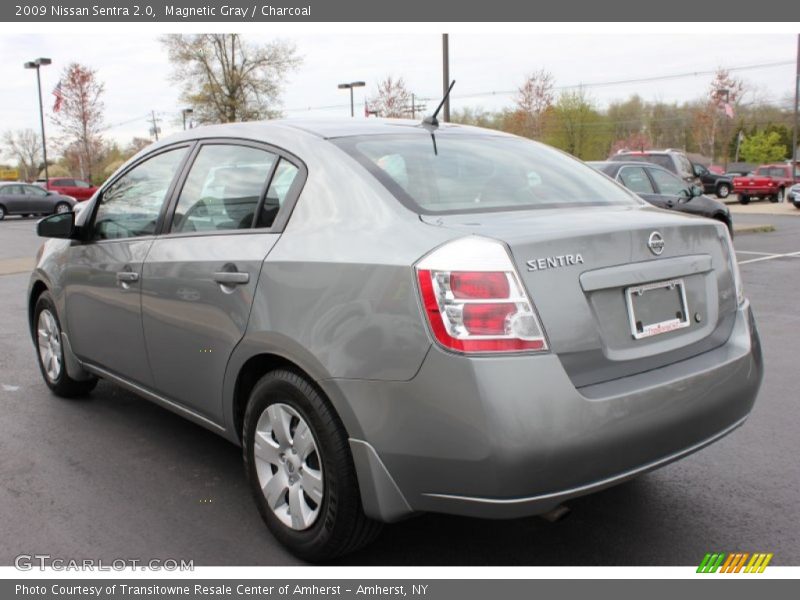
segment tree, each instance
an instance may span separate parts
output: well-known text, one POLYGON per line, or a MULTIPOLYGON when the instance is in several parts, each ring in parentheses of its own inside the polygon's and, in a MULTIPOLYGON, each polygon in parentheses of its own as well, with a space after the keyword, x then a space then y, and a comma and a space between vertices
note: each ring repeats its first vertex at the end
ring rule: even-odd
POLYGON ((376 93, 368 99, 368 106, 371 111, 376 111, 379 117, 390 118, 402 118, 410 115, 411 111, 411 93, 407 88, 403 78, 401 77, 395 79, 390 75, 378 83, 376 93))
POLYGON ((545 134, 547 142, 577 157, 585 160, 606 158, 609 147, 609 140, 607 132, 607 124, 602 116, 595 108, 593 103, 582 88, 575 91, 564 91, 546 115, 545 120, 545 134))
POLYGON ((516 107, 521 121, 521 129, 520 134, 532 138, 538 138, 542 136, 544 114, 554 103, 554 77, 547 71, 542 69, 527 75, 522 85, 518 88, 515 100, 516 107))
POLYGON ((693 117, 695 139, 701 152, 714 160, 720 153, 724 154, 724 163, 728 160, 729 139, 731 134, 731 123, 745 89, 743 81, 733 77, 727 69, 719 68, 709 86, 708 94, 706 102, 694 108, 693 117))
POLYGON ((785 159, 787 156, 787 147, 781 143, 781 135, 777 132, 773 131, 771 132, 760 132, 746 137, 742 142, 740 148, 740 155, 745 161, 760 164, 773 162, 785 159))
POLYGON ((18 162, 19 175, 22 180, 31 181, 36 178, 41 167, 42 145, 40 136, 33 129, 23 129, 15 131, 6 131, 3 136, 3 143, 8 154, 12 155, 18 162))
POLYGON ((239 34, 170 34, 161 39, 173 64, 172 80, 182 87, 181 100, 193 108, 193 118, 200 123, 222 123, 273 118, 281 115, 279 108, 280 97, 287 74, 301 64, 301 58, 297 55, 295 46, 290 42, 279 40, 260 45, 246 42, 239 34))
POLYGON ((52 118, 53 123, 60 128, 61 134, 56 140, 63 153, 73 156, 81 178, 91 179, 94 166, 98 161, 103 150, 103 140, 101 134, 103 127, 103 115, 104 105, 101 98, 104 91, 104 84, 98 81, 95 70, 78 63, 72 63, 63 70, 61 78, 61 90, 63 97, 60 111, 54 114, 52 118))

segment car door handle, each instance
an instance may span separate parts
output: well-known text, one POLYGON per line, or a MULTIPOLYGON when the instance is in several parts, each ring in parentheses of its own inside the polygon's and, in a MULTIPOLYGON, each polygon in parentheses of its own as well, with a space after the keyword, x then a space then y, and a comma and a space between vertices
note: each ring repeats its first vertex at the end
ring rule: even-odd
POLYGON ((249 273, 234 271, 223 271, 214 273, 213 276, 214 281, 220 284, 228 286, 245 284, 249 282, 249 273))
POLYGON ((116 274, 117 281, 123 283, 132 283, 137 282, 139 278, 139 274, 137 272, 129 271, 121 271, 116 274))

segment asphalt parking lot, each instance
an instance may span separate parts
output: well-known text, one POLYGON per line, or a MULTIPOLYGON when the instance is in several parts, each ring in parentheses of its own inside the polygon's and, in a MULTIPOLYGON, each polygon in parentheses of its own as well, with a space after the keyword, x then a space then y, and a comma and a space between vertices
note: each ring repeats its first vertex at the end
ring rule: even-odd
MULTIPOLYGON (((24 259, 33 255, 40 243, 33 233, 35 220, 9 219, 0 223, 0 274, 0 301, 0 478, 0 565, 10 565, 18 554, 44 553, 63 558, 193 559, 196 565, 278 565, 299 564, 263 528, 245 481, 238 449, 215 435, 104 381, 89 398, 72 402, 53 398, 40 378, 26 324, 25 295, 28 276, 24 259)), ((800 315, 796 300, 800 284, 800 217, 736 215, 737 223, 773 223, 775 232, 738 236, 735 242, 746 291, 751 300, 763 342, 767 375, 750 421, 722 441, 679 462, 618 487, 570 502, 571 516, 554 524, 538 518, 498 522, 428 515, 387 527, 379 540, 364 551, 341 560, 344 565, 696 565, 707 551, 773 552, 775 565, 800 565, 800 444, 800 401, 797 342, 800 337, 800 315)))

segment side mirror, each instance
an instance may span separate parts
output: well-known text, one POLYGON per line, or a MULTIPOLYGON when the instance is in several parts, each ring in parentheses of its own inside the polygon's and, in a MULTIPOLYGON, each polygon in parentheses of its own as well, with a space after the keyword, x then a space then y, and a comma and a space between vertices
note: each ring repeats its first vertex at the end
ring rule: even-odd
POLYGON ((71 239, 75 232, 75 217, 74 212, 70 212, 55 214, 47 217, 38 222, 37 227, 37 235, 41 237, 67 239, 71 239))

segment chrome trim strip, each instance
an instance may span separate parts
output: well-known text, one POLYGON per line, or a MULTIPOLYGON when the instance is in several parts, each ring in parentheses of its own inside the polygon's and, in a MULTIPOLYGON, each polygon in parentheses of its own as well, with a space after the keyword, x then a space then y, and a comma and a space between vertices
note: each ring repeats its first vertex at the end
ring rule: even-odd
POLYGON ((724 437, 742 425, 748 418, 749 414, 733 424, 709 438, 687 448, 663 458, 603 480, 557 492, 522 498, 502 499, 474 497, 447 494, 427 493, 421 494, 428 497, 477 503, 497 505, 519 505, 555 499, 565 499, 582 495, 592 491, 597 491, 624 481, 640 474, 666 465, 703 448, 724 437))
POLYGON ((167 409, 185 416, 190 419, 202 425, 220 432, 226 432, 226 429, 222 426, 202 415, 164 397, 159 395, 140 385, 127 380, 98 366, 86 363, 83 363, 83 367, 88 371, 102 378, 110 380, 127 389, 167 409))

